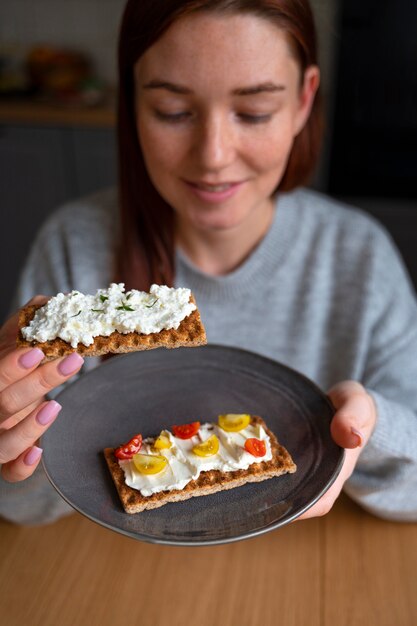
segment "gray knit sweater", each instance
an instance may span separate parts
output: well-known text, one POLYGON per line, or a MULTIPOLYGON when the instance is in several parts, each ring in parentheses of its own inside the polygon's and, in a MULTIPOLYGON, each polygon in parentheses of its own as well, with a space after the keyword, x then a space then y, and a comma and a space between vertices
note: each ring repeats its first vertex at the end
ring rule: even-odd
MULTIPOLYGON (((181 253, 177 252, 176 285, 190 287, 195 294, 206 328, 209 342, 248 349, 284 363, 307 375, 324 390, 340 380, 354 379, 363 383, 377 402, 378 422, 370 441, 363 451, 354 473, 345 486, 345 491, 366 509, 384 518, 399 520, 417 520, 417 310, 414 292, 399 255, 389 237, 375 221, 359 211, 336 203, 319 194, 303 190, 278 197, 274 220, 265 238, 241 267, 224 277, 212 277, 195 268, 181 253)), ((42 228, 33 246, 21 278, 15 305, 21 304, 37 293, 50 294, 73 289, 88 293, 111 283, 118 224, 116 193, 110 190, 68 205, 53 215, 42 228)), ((50 486, 41 469, 32 478, 19 484, 0 483, 0 515, 21 523, 46 523, 68 512, 69 508, 50 486)), ((94 359, 86 359, 85 370, 97 364, 94 359)))

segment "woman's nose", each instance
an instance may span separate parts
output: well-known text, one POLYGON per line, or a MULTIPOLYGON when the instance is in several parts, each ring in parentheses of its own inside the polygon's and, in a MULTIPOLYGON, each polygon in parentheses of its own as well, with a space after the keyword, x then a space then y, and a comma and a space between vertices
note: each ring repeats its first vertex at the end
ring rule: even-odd
POLYGON ((213 115, 203 121, 202 122, 196 137, 195 149, 196 155, 202 167, 209 171, 219 171, 229 166, 234 160, 236 153, 236 137, 230 121, 226 118, 220 115, 213 115))

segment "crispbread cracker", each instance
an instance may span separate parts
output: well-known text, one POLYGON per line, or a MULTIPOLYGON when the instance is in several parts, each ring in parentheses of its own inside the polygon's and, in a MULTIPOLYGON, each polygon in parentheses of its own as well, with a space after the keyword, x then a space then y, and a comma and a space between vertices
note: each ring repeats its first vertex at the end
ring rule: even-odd
POLYGON ((263 419, 257 416, 251 416, 251 424, 258 424, 262 426, 270 438, 272 452, 273 456, 272 460, 254 463, 245 470, 237 470, 229 472, 224 472, 217 470, 202 471, 198 479, 191 481, 181 490, 164 491, 145 497, 140 492, 126 485, 123 471, 114 455, 114 448, 108 448, 104 449, 104 455, 123 507, 127 513, 132 514, 148 509, 154 509, 162 506, 170 502, 179 502, 193 497, 209 495, 220 491, 238 487, 250 482, 258 482, 287 473, 294 473, 297 468, 287 450, 280 444, 275 436, 267 427, 263 419))
MULTIPOLYGON (((24 339, 21 333, 21 329, 29 324, 36 312, 42 305, 28 305, 20 311, 18 327, 17 347, 38 347, 45 353, 44 362, 76 352, 84 356, 100 356, 110 353, 125 353, 162 347, 169 348, 202 346, 207 343, 205 330, 198 309, 196 309, 180 323, 178 329, 163 330, 157 333, 143 334, 134 332, 123 334, 116 331, 109 336, 97 336, 89 347, 79 342, 75 349, 67 342, 59 338, 44 342, 31 342, 24 339)), ((190 301, 195 304, 195 298, 191 296, 190 301)))

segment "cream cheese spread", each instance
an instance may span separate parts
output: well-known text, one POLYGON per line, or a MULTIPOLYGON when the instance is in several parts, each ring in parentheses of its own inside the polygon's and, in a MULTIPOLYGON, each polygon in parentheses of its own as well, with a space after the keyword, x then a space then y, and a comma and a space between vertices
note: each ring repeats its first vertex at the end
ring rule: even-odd
POLYGON ((237 432, 227 432, 214 423, 207 423, 201 425, 197 434, 189 439, 184 440, 176 437, 168 431, 164 431, 169 437, 172 447, 154 452, 152 448, 153 440, 144 440, 140 453, 164 455, 167 459, 168 463, 164 470, 157 474, 141 474, 136 468, 132 460, 119 460, 120 465, 124 472, 126 484, 137 490, 146 497, 158 492, 184 488, 192 480, 197 479, 202 471, 217 470, 224 472, 247 469, 252 464, 272 459, 270 440, 263 427, 257 424, 251 425, 237 432), (192 452, 194 446, 205 441, 214 433, 219 439, 219 451, 214 455, 207 457, 201 457, 192 452), (265 441, 266 453, 263 457, 255 457, 244 449, 245 441, 250 438, 255 438, 265 441))
POLYGON ((97 336, 109 336, 115 331, 124 334, 135 332, 143 334, 157 333, 165 329, 177 329, 181 322, 197 308, 190 300, 191 292, 188 288, 171 288, 166 286, 152 285, 149 292, 134 290, 126 292, 123 283, 112 283, 108 289, 99 289, 95 295, 85 295, 77 291, 66 294, 60 293, 51 299, 42 307, 38 309, 29 325, 21 329, 23 337, 28 341, 42 342, 60 338, 75 348, 79 342, 89 347, 97 336))

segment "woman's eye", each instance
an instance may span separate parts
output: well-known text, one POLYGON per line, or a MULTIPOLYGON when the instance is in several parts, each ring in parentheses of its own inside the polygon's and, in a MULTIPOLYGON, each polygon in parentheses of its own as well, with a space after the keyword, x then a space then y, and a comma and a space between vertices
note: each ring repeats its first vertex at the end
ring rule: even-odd
POLYGON ((155 114, 157 118, 163 121, 174 123, 180 122, 185 120, 189 118, 191 114, 186 111, 182 111, 174 113, 168 113, 156 110, 155 114))
POLYGON ((239 113, 238 115, 239 119, 245 123, 250 124, 260 124, 265 123, 270 121, 272 117, 272 114, 255 114, 239 113))

